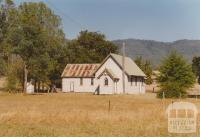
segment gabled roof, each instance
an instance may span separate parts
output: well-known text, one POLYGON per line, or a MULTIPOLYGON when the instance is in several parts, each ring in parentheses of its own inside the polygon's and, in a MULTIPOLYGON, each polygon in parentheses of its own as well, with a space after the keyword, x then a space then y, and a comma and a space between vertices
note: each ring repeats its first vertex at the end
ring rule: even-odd
MULTIPOLYGON (((146 76, 143 71, 139 68, 131 58, 127 57, 125 57, 125 73, 130 76, 139 76, 146 77, 146 76)), ((107 61, 107 59, 111 57, 119 66, 122 70, 123 63, 122 65, 123 60, 122 62, 123 57, 121 55, 113 54, 112 53, 108 55, 104 60, 96 71, 107 61)))
MULTIPOLYGON (((107 59, 111 57, 122 70, 122 61, 123 57, 119 55, 115 54, 109 54, 104 60, 101 64, 67 64, 67 65, 64 70, 61 76, 62 78, 65 77, 79 78, 82 77, 94 77, 94 75, 98 70, 107 60, 107 59)), ((127 57, 125 57, 125 73, 130 76, 137 76, 146 77, 146 76, 143 72, 135 63, 131 58, 127 57)), ((110 73, 112 73, 112 70, 106 70, 110 73)), ((113 76, 115 75, 113 74, 112 74, 113 76)))
POLYGON ((101 64, 67 64, 67 65, 64 70, 61 77, 63 78, 64 77, 92 77, 95 75, 93 75, 95 71, 100 65, 101 64))
POLYGON ((110 78, 114 80, 118 80, 119 79, 114 73, 111 69, 107 69, 107 68, 97 77, 99 80, 100 77, 106 73, 106 74, 110 76, 110 78))

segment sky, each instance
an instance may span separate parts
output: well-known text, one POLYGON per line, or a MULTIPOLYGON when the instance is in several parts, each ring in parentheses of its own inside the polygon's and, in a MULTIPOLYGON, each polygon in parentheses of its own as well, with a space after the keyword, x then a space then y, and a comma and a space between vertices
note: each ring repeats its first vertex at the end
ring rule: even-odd
POLYGON ((200 39, 200 0, 15 0, 15 4, 19 4, 23 2, 37 2, 41 1, 45 2, 48 6, 54 10, 55 14, 59 15, 62 19, 63 28, 66 34, 66 38, 71 39, 76 38, 80 31, 83 30, 95 31, 99 32, 104 33, 109 40, 124 39, 132 38, 141 39, 155 40, 160 41, 165 41, 169 42, 181 39, 200 39))

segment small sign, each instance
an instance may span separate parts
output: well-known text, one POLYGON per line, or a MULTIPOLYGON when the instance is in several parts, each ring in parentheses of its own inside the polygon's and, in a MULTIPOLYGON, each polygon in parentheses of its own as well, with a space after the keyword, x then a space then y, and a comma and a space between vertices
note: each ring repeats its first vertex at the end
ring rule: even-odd
POLYGON ((167 109, 168 121, 168 132, 171 133, 194 133, 196 132, 197 122, 197 108, 193 103, 187 102, 177 102, 170 104, 167 109))

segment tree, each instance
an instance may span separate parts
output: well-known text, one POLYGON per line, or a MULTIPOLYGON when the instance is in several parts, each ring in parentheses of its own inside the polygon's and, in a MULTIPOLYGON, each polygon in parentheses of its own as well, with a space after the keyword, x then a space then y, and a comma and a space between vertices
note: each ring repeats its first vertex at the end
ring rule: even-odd
POLYGON ((195 77, 193 72, 192 71, 192 67, 189 65, 187 63, 183 58, 182 56, 177 54, 176 52, 172 52, 162 63, 162 64, 159 70, 160 72, 160 74, 157 78, 161 88, 157 95, 157 96, 161 98, 163 94, 163 92, 165 93, 165 97, 168 98, 177 98, 181 96, 182 97, 186 96, 187 94, 186 90, 194 85, 195 81, 195 77))
POLYGON ((10 59, 12 52, 11 54, 12 50, 11 44, 10 46, 7 41, 9 31, 9 27, 13 24, 11 24, 12 22, 12 18, 10 17, 10 13, 14 11, 15 10, 15 6, 12 0, 5 0, 3 4, 1 5, 0 10, 0 50, 1 58, 3 58, 3 59, 7 64, 7 66, 9 62, 10 64, 11 57, 10 59))
POLYGON ((200 57, 194 57, 192 61, 192 69, 198 79, 198 83, 200 84, 200 57))
POLYGON ((73 63, 86 63, 84 62, 91 63, 96 63, 100 62, 110 53, 116 53, 117 51, 117 46, 116 46, 111 42, 107 40, 106 39, 105 35, 97 32, 88 32, 87 30, 85 31, 81 31, 77 39, 73 40, 70 42, 68 47, 70 55, 70 62, 73 63))
POLYGON ((148 85, 152 84, 153 81, 151 75, 152 77, 152 73, 153 73, 150 61, 147 60, 143 61, 141 56, 140 56, 136 58, 135 61, 135 62, 139 67, 145 74, 147 77, 146 76, 147 79, 145 81, 146 84, 148 85))
POLYGON ((54 53, 56 53, 56 57, 55 55, 54 58, 56 61, 54 65, 53 70, 49 73, 48 77, 52 84, 53 82, 57 87, 61 87, 61 78, 60 78, 63 71, 66 65, 69 61, 70 54, 69 53, 68 48, 65 44, 64 46, 59 47, 61 48, 55 49, 58 50, 54 53))
MULTIPOLYGON (((15 24, 9 28, 9 33, 7 43, 13 47, 14 53, 20 56, 24 62, 25 65, 28 72, 28 79, 34 79, 37 83, 43 82, 47 82, 51 80, 54 80, 49 77, 53 71, 54 72, 58 70, 58 65, 60 68, 59 61, 62 55, 63 57, 61 50, 66 46, 65 41, 65 36, 62 30, 60 17, 54 14, 52 10, 43 3, 39 2, 40 3, 24 3, 19 6, 16 11, 10 14, 14 19, 15 24)), ((53 81, 49 82, 53 84, 53 81)))
POLYGON ((5 62, 1 56, 0 58, 0 76, 5 76, 6 74, 6 67, 7 69, 6 65, 7 66, 5 62))
MULTIPOLYGON (((55 15, 53 11, 49 8, 42 2, 36 3, 32 2, 26 3, 26 2, 16 7, 11 0, 7 0, 0 9, 0 54, 4 56, 0 62, 6 63, 6 66, 4 69, 1 64, 0 68, 0 73, 2 74, 6 68, 9 72, 6 73, 11 83, 18 82, 22 80, 17 76, 12 78, 11 75, 15 76, 14 68, 11 71, 11 67, 17 67, 13 64, 14 56, 22 60, 21 66, 25 69, 24 77, 24 90, 25 88, 27 79, 30 80, 34 80, 36 85, 40 85, 40 83, 45 83, 52 84, 61 85, 60 77, 63 70, 65 66, 68 62, 73 63, 81 63, 85 62, 92 63, 96 63, 100 62, 110 53, 117 53, 117 47, 110 41, 106 40, 105 35, 100 33, 94 32, 82 31, 77 39, 71 41, 67 41, 63 32, 62 27, 61 20, 59 16, 55 15), (16 82, 15 78, 17 78, 16 82)), ((13 87, 9 88, 13 90, 13 87)))

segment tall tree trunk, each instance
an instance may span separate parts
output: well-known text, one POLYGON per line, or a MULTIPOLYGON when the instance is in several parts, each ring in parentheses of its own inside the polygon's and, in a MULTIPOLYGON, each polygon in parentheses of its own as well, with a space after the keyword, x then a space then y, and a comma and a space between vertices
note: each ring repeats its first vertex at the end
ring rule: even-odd
POLYGON ((44 92, 44 82, 42 82, 42 92, 44 92))
POLYGON ((38 81, 38 92, 40 92, 40 81, 38 81))
POLYGON ((36 94, 37 90, 37 86, 36 88, 37 84, 37 80, 35 80, 34 83, 34 91, 36 94))
POLYGON ((27 78, 28 72, 25 64, 24 67, 24 93, 27 93, 27 78))

